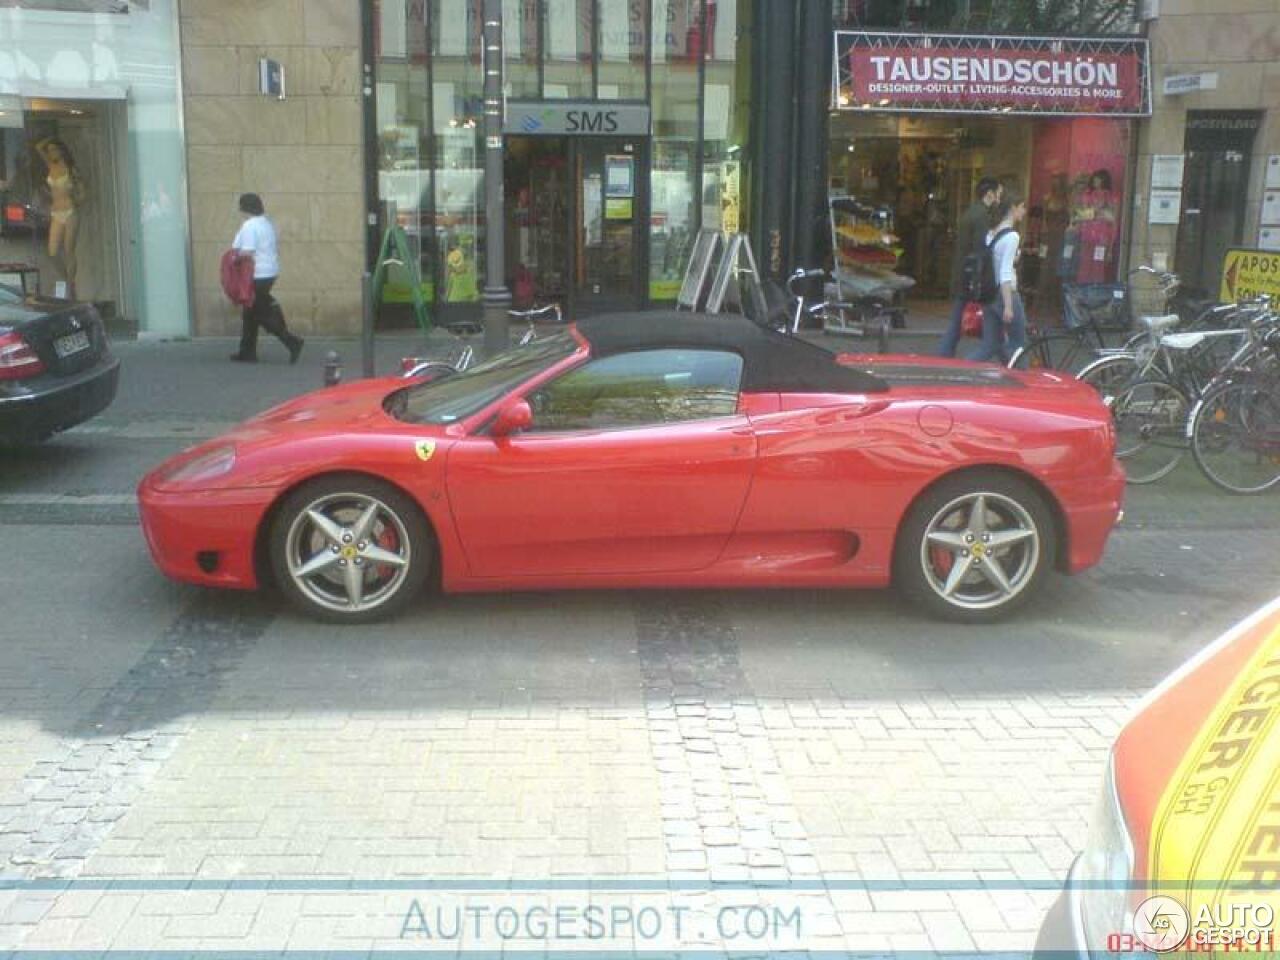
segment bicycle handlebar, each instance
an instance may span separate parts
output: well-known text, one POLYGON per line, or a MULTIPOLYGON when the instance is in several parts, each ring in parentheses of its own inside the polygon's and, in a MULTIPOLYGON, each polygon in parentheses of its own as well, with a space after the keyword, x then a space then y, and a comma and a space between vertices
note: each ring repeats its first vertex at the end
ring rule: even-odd
POLYGON ((1162 284, 1169 285, 1173 285, 1180 284, 1180 279, 1177 274, 1167 271, 1158 270, 1146 264, 1142 264, 1132 270, 1130 274, 1150 274, 1158 278, 1162 284))
POLYGON ((507 310, 508 316, 514 319, 523 319, 532 323, 543 317, 550 315, 554 316, 554 322, 559 323, 563 322, 563 316, 559 303, 553 303, 544 307, 521 311, 517 310, 507 310))
POLYGON ((795 289, 795 285, 800 282, 817 278, 825 278, 827 273, 824 269, 818 268, 804 269, 806 268, 797 268, 786 281, 788 291, 794 296, 798 295, 795 289))

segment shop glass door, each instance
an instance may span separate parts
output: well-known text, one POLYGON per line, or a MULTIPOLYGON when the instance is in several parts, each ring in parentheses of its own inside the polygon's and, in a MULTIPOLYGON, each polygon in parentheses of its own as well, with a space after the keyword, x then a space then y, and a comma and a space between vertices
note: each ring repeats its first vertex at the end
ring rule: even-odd
POLYGON ((1178 234, 1175 262, 1183 289, 1201 296, 1217 298, 1226 251, 1243 242, 1250 171, 1250 160, 1257 131, 1261 127, 1262 113, 1255 111, 1189 111, 1187 121, 1182 211, 1178 234))
POLYGON ((574 317, 597 313, 640 308, 644 267, 642 223, 645 161, 644 140, 619 138, 577 138, 572 141, 570 160, 575 184, 571 234, 572 263, 571 267, 570 308, 574 317))
POLYGON ((1249 156, 1244 151, 1195 151, 1188 153, 1185 166, 1183 211, 1179 233, 1177 271, 1185 288, 1210 296, 1216 295, 1227 250, 1241 243, 1249 178, 1249 156))

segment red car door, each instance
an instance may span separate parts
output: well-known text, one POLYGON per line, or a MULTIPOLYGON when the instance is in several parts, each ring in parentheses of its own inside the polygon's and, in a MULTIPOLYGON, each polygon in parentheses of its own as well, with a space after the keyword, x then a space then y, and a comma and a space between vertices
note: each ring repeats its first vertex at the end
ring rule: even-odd
POLYGON ((727 352, 683 349, 641 351, 591 360, 528 396, 535 419, 529 432, 503 438, 475 434, 453 445, 446 465, 449 500, 471 572, 475 576, 634 574, 702 569, 715 562, 733 531, 750 485, 755 462, 755 439, 748 419, 736 412, 742 359, 727 352))

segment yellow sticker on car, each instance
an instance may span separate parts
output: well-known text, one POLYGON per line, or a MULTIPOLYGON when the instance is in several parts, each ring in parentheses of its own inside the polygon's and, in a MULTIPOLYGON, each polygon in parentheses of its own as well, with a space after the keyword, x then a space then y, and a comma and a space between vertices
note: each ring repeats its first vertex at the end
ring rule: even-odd
POLYGON ((432 440, 420 440, 415 442, 415 451, 418 458, 424 462, 429 461, 434 455, 436 448, 436 443, 432 440))
POLYGON ((1154 820, 1149 853, 1151 892, 1175 897, 1186 906, 1193 932, 1207 921, 1255 914, 1259 907, 1280 913, 1280 629, 1274 628, 1211 714, 1162 795, 1154 820))

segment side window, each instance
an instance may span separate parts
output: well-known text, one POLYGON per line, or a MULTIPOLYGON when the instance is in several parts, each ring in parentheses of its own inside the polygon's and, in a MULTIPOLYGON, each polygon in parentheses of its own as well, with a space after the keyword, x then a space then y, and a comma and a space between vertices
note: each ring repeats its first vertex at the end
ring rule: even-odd
POLYGON ((534 414, 533 432, 626 428, 734 415, 737 409, 743 361, 737 354, 715 350, 665 349, 619 354, 591 361, 544 386, 528 398, 534 414))

